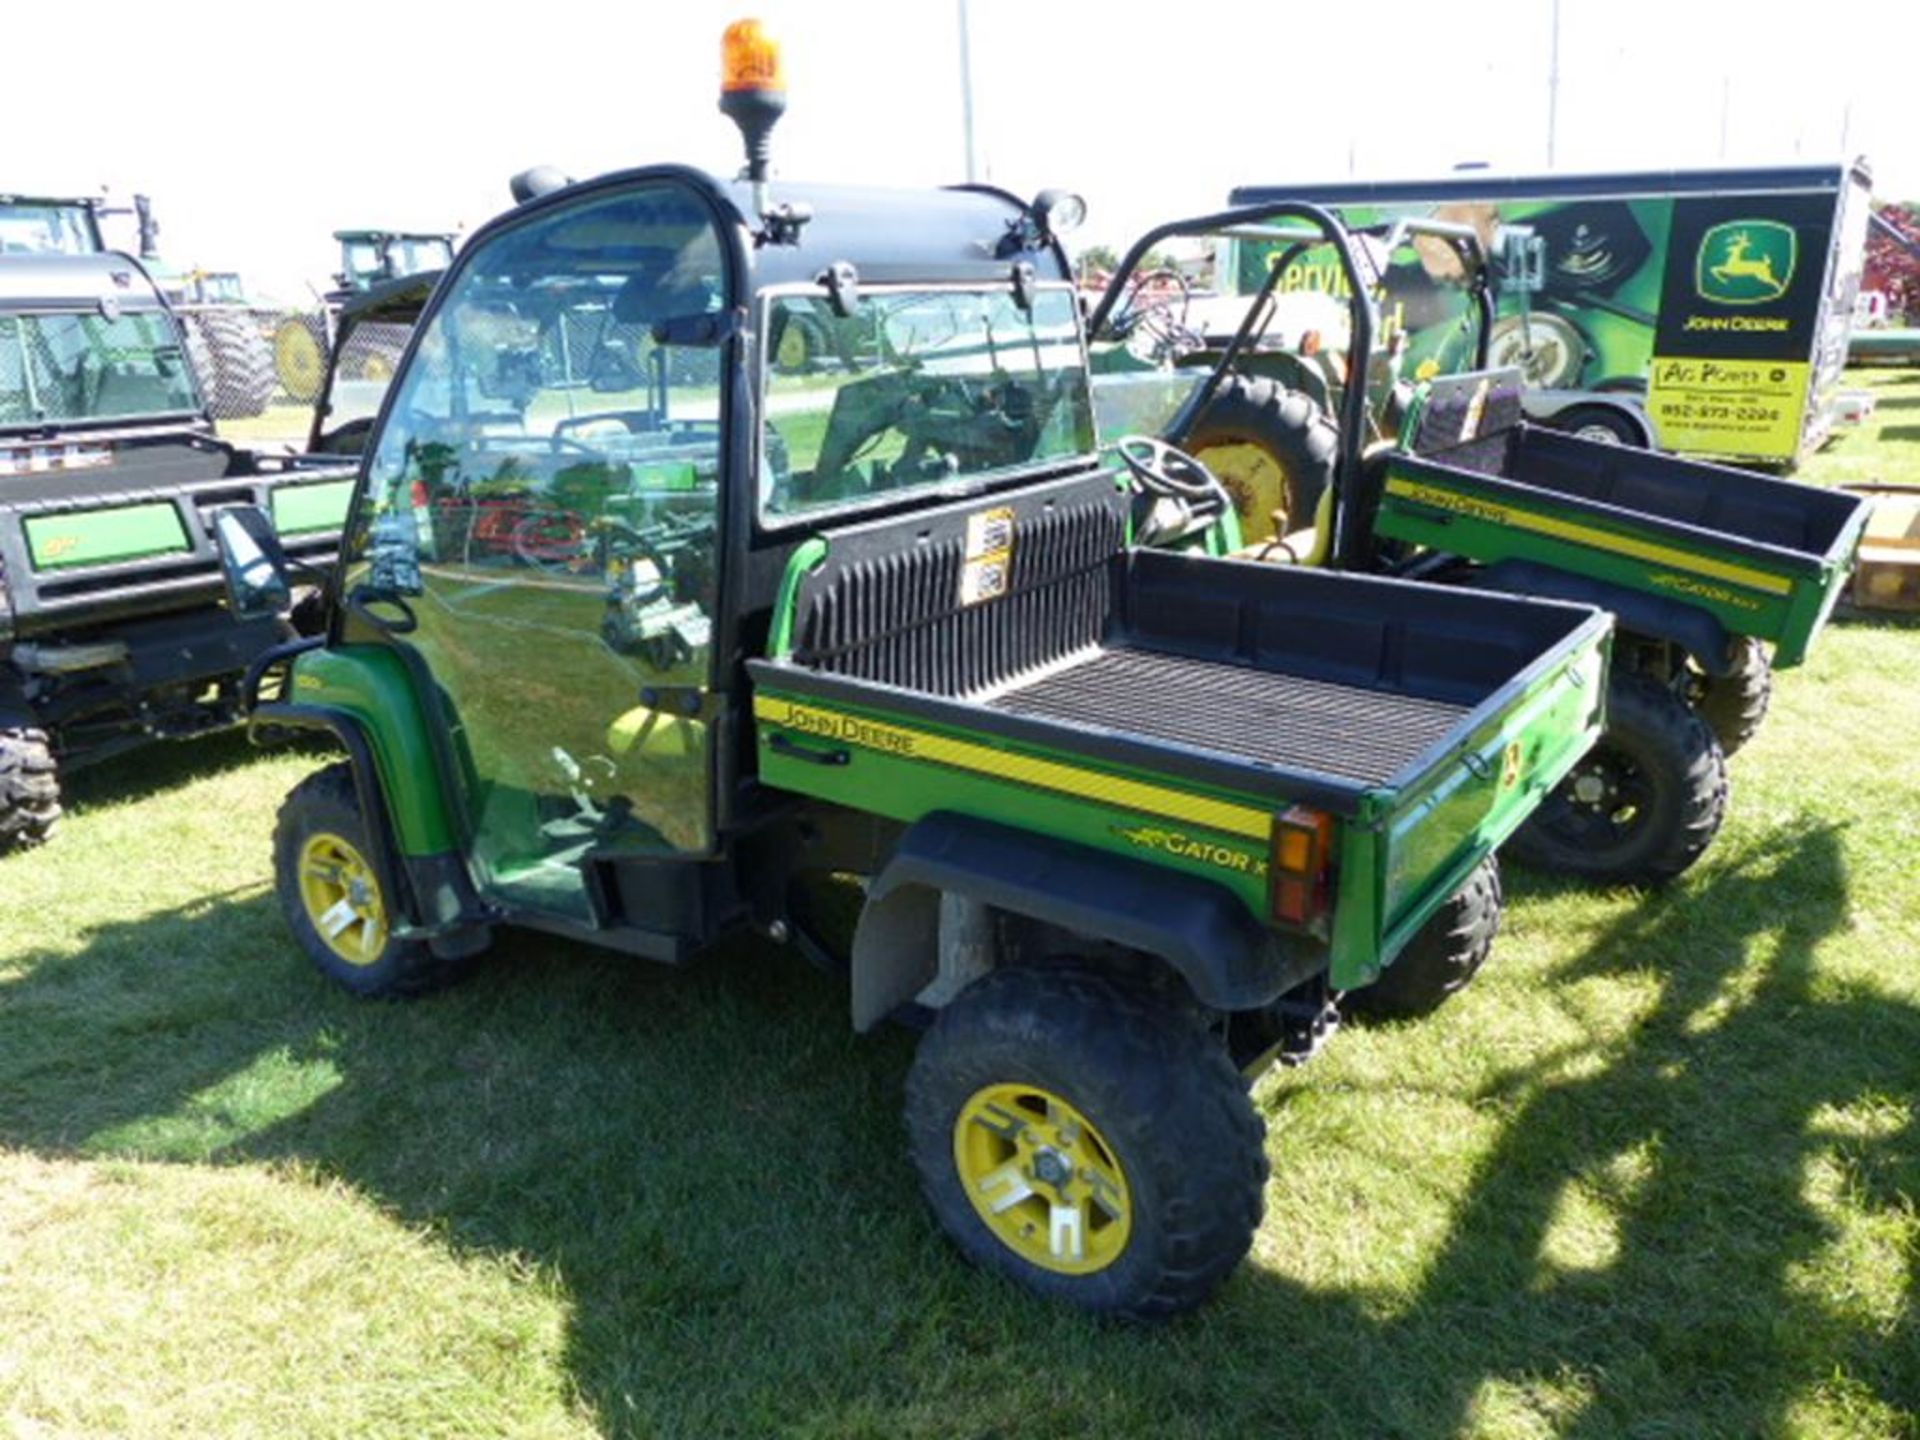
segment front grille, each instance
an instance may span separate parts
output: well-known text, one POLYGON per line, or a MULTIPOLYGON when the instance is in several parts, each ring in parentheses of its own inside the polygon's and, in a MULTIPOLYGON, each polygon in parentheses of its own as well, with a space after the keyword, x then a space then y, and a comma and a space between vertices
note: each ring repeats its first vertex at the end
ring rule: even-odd
POLYGON ((1164 654, 1106 648, 990 699, 990 707, 1014 714, 1090 726, 1370 784, 1384 784, 1443 739, 1470 707, 1433 700, 1164 654))

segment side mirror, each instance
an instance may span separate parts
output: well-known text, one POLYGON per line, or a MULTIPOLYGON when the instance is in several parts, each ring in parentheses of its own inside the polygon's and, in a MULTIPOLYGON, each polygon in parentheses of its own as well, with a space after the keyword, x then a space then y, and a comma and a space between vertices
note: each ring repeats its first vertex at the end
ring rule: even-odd
POLYGON ((214 536, 220 553, 228 607, 237 620, 254 620, 282 614, 291 604, 291 588, 286 571, 286 562, 278 537, 266 515, 255 505, 236 505, 215 510, 213 520, 214 536))

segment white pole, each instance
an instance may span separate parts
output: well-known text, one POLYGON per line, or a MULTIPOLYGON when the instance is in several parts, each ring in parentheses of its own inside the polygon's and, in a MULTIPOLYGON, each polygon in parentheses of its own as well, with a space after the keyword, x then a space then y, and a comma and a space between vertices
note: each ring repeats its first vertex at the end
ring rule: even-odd
POLYGON ((1561 11, 1560 0, 1553 0, 1551 15, 1551 50, 1548 83, 1548 110, 1546 148, 1547 166, 1553 168, 1556 157, 1557 125, 1557 98, 1560 80, 1560 21, 1561 11))
POLYGON ((969 16, 969 0, 957 0, 958 8, 960 75, 962 99, 966 178, 969 183, 978 183, 977 150, 973 96, 969 16))

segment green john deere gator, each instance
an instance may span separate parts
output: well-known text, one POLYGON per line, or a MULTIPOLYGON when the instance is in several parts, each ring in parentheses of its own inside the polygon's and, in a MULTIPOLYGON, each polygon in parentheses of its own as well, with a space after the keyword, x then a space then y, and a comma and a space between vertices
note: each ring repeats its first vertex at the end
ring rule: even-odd
POLYGON ((1107 351, 1144 331, 1171 339, 1158 346, 1160 389, 1143 373, 1103 377, 1105 387, 1158 395, 1161 434, 1196 453, 1228 486, 1259 557, 1598 605, 1618 617, 1607 734, 1514 840, 1514 855, 1550 868, 1611 883, 1654 884, 1679 874, 1704 854, 1723 822, 1729 794, 1726 759, 1758 729, 1770 699, 1773 668, 1800 664, 1843 590, 1870 510, 1865 499, 1736 469, 1583 438, 1523 421, 1521 372, 1484 369, 1492 311, 1485 258, 1470 227, 1414 219, 1357 235, 1316 204, 1281 200, 1172 223, 1154 229, 1128 254, 1089 324, 1107 351), (1212 298, 1204 312, 1182 294, 1143 298, 1136 278, 1150 254, 1174 239, 1211 246, 1224 274, 1259 273, 1253 293, 1212 298), (1400 376, 1409 316, 1385 327, 1374 301, 1392 265, 1421 268, 1429 304, 1454 308, 1416 318, 1468 370, 1413 381, 1400 376), (1307 262, 1342 276, 1338 305, 1322 293, 1314 329, 1303 331, 1285 288, 1307 262), (1258 267, 1231 258, 1247 250, 1266 257, 1258 267))
MULTIPOLYGON (((326 634, 267 656, 252 678, 254 732, 325 731, 346 753, 290 794, 275 833, 277 887, 293 935, 321 971, 359 995, 411 995, 459 976, 508 924, 677 963, 746 931, 782 938, 849 977, 856 1028, 904 1018, 927 1026, 906 1088, 911 1157, 933 1211, 967 1256, 1043 1294, 1103 1312, 1152 1318, 1200 1303, 1247 1252, 1268 1164, 1246 1076, 1325 1037, 1341 996, 1407 1012, 1436 1005, 1484 960, 1500 908, 1493 850, 1577 761, 1602 725, 1609 623, 1592 608, 1241 563, 1128 544, 1159 507, 1130 477, 1204 485, 1196 465, 1153 443, 1112 464, 1095 443, 1080 311, 1053 222, 1070 207, 1051 191, 1029 206, 993 189, 894 191, 794 184, 777 205, 764 192, 765 136, 778 96, 750 84, 728 92, 755 161, 741 183, 675 165, 637 169, 537 194, 477 233, 435 292, 366 446, 326 634), (825 343, 781 358, 787 328, 802 322, 825 343), (858 916, 844 945, 826 922, 849 896, 858 916)), ((221 517, 232 603, 271 613, 286 595, 264 517, 233 509, 221 517)))
POLYGON ((336 547, 352 474, 343 463, 255 454, 218 440, 185 353, 180 326, 140 263, 124 254, 0 253, 0 851, 35 844, 49 836, 61 811, 59 771, 98 761, 149 739, 186 737, 238 722, 240 681, 249 663, 293 632, 279 614, 240 618, 226 609, 211 517, 239 502, 267 509, 292 555, 312 565, 327 562, 336 547))

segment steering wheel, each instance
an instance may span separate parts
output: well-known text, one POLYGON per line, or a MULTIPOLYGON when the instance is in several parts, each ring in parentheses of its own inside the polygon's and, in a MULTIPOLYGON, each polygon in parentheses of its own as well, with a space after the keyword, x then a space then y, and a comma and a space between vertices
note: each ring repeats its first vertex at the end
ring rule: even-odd
POLYGON ((1135 434, 1116 441, 1114 447, 1141 490, 1151 495, 1166 497, 1189 503, 1215 501, 1230 510, 1233 501, 1221 481, 1198 459, 1156 437, 1135 434))
POLYGON ((1192 307, 1192 285, 1179 269, 1164 267, 1137 274, 1129 285, 1124 305, 1114 328, 1133 355, 1156 363, 1205 344, 1203 338, 1193 332, 1187 324, 1192 307), (1145 294, 1153 286, 1155 294, 1145 294))

